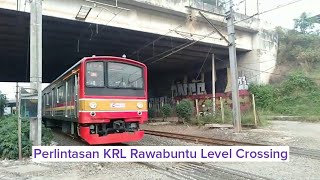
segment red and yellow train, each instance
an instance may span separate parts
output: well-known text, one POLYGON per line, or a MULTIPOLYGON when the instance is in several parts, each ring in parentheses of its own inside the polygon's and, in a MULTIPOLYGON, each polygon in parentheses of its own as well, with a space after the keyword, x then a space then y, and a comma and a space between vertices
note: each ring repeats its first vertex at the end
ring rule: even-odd
POLYGON ((42 94, 43 102, 43 110, 42 114, 46 127, 59 127, 65 133, 77 135, 90 144, 106 144, 128 142, 141 140, 144 136, 144 132, 139 126, 148 120, 147 85, 147 67, 142 63, 125 58, 106 56, 95 56, 91 57, 85 57, 64 73, 43 90, 42 94))

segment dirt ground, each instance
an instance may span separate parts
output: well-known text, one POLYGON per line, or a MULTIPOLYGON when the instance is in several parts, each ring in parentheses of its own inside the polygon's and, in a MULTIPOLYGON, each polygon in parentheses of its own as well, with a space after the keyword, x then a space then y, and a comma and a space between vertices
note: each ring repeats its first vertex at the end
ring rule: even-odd
POLYGON ((320 123, 313 123, 290 121, 270 121, 269 125, 255 129, 243 128, 240 133, 235 133, 233 129, 222 128, 218 128, 210 129, 206 127, 170 124, 168 125, 152 125, 153 123, 142 125, 143 129, 164 131, 171 132, 189 134, 200 136, 210 137, 215 138, 219 138, 231 140, 235 140, 265 144, 276 145, 287 145, 291 146, 307 148, 312 149, 320 149, 320 123))

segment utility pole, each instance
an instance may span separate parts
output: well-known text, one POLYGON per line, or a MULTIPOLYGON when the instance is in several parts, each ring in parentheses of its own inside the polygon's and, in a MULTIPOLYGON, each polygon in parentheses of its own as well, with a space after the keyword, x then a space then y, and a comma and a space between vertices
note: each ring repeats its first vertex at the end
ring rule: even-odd
POLYGON ((216 110, 216 100, 215 95, 216 97, 216 93, 215 88, 216 90, 215 84, 216 78, 215 63, 215 57, 213 53, 212 55, 212 104, 213 108, 212 106, 213 115, 215 114, 216 110))
POLYGON ((18 115, 18 109, 19 99, 17 98, 19 98, 18 94, 19 96, 19 85, 17 81, 16 84, 16 115, 18 115))
POLYGON ((42 0, 30 0, 31 4, 30 5, 30 85, 33 92, 37 92, 38 99, 37 110, 37 119, 30 119, 30 133, 31 137, 29 138, 33 141, 33 145, 39 146, 41 145, 42 119, 41 115, 42 113, 42 98, 41 94, 42 88, 42 0))
POLYGON ((20 111, 19 96, 19 86, 17 81, 16 83, 16 115, 18 115, 18 144, 19 156, 19 160, 22 160, 22 148, 21 133, 21 122, 20 111))
POLYGON ((234 128, 236 132, 240 132, 241 130, 241 120, 240 105, 239 101, 238 80, 238 75, 237 64, 236 51, 235 36, 234 19, 233 2, 234 1, 230 0, 230 9, 227 13, 227 27, 228 33, 229 49, 230 69, 231 73, 232 91, 232 100, 233 112, 234 128))

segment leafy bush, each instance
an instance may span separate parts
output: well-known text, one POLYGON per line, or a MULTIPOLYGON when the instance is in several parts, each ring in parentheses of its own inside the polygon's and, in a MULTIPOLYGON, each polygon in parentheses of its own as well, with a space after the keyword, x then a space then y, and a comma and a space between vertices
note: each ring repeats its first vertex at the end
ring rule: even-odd
POLYGON ((148 117, 150 118, 154 118, 155 116, 156 111, 155 110, 154 108, 149 108, 148 111, 148 117))
POLYGON ((281 84, 272 86, 270 85, 251 85, 249 89, 251 93, 255 94, 256 100, 256 107, 274 113, 278 115, 295 115, 299 116, 308 115, 306 116, 315 115, 320 115, 320 111, 317 109, 320 105, 320 89, 314 81, 314 80, 308 77, 304 73, 296 72, 286 78, 281 84))
POLYGON ((186 121, 190 121, 191 118, 193 113, 193 105, 192 101, 185 99, 183 99, 176 107, 176 112, 178 117, 186 121))
MULTIPOLYGON (((3 158, 14 159, 18 158, 18 131, 17 133, 18 127, 18 121, 16 116, 10 116, 12 117, 4 118, 0 119, 0 135, 1 133, 0 140, 0 158, 3 158)), ((25 120, 22 120, 21 125, 21 133, 22 151, 22 155, 25 156, 30 156, 31 154, 32 144, 29 138, 30 126, 29 121, 25 120)), ((45 145, 49 145, 53 137, 51 130, 46 128, 42 125, 42 144, 45 145)))
POLYGON ((4 110, 7 100, 5 95, 1 93, 1 90, 0 93, 0 117, 2 117, 4 113, 4 110))
POLYGON ((273 87, 270 85, 259 85, 251 84, 249 87, 250 94, 251 93, 255 95, 256 105, 258 107, 263 109, 268 108, 269 108, 273 105, 275 97, 274 87, 273 87))
POLYGON ((281 85, 281 95, 284 95, 288 93, 293 93, 298 92, 298 93, 307 91, 308 92, 309 92, 315 89, 316 85, 316 83, 311 79, 302 73, 301 72, 297 72, 291 75, 290 75, 288 79, 284 81, 281 85))
POLYGON ((166 119, 171 115, 172 111, 172 107, 168 104, 164 104, 161 108, 160 110, 162 115, 163 119, 166 119))

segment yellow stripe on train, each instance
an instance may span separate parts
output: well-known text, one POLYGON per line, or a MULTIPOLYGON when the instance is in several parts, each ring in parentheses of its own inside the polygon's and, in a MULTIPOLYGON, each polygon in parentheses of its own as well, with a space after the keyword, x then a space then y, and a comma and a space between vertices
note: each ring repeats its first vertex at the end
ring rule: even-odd
POLYGON ((82 111, 136 111, 134 110, 139 111, 147 110, 148 109, 148 105, 146 100, 113 100, 107 99, 103 100, 99 99, 81 99, 80 101, 80 105, 79 110, 82 111))
POLYGON ((72 110, 76 108, 73 106, 66 106, 68 107, 64 106, 60 106, 62 107, 49 108, 45 108, 45 111, 53 111, 66 110, 67 109, 68 110, 72 110))

